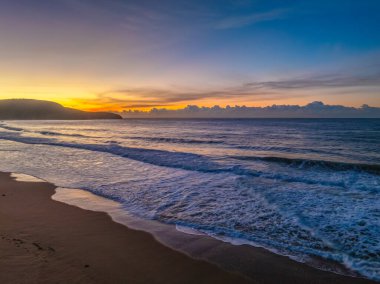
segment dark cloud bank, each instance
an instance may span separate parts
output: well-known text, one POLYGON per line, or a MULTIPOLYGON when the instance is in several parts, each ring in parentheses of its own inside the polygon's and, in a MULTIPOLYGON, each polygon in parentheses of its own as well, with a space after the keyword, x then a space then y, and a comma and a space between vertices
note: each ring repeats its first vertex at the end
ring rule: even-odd
POLYGON ((185 108, 176 110, 170 110, 163 108, 159 109, 155 108, 149 111, 144 111, 132 110, 121 112, 122 116, 126 118, 380 118, 380 107, 372 107, 365 105, 359 108, 347 107, 340 105, 327 105, 317 101, 304 106, 294 105, 274 105, 266 107, 256 107, 236 106, 232 107, 228 106, 224 108, 219 106, 209 107, 200 107, 193 105, 189 105, 185 108))

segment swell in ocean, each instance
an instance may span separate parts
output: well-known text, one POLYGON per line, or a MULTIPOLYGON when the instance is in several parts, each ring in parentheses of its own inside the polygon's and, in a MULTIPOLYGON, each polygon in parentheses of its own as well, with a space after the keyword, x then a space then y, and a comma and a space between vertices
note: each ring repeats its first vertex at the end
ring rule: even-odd
MULTIPOLYGON (((81 188, 102 196, 119 201, 126 210, 140 217, 159 221, 227 240, 238 240, 264 247, 299 260, 315 256, 338 262, 368 278, 379 280, 380 258, 380 198, 380 182, 378 156, 373 140, 378 130, 378 124, 367 130, 369 138, 358 144, 351 144, 355 135, 361 137, 363 133, 351 133, 344 128, 335 138, 322 145, 316 143, 325 133, 313 138, 308 129, 310 125, 289 123, 280 127, 270 122, 237 122, 233 125, 229 122, 190 122, 182 128, 182 135, 170 131, 179 128, 171 122, 152 122, 171 130, 153 140, 156 125, 148 121, 136 121, 133 127, 119 123, 102 137, 103 130, 111 127, 107 124, 85 122, 80 132, 69 123, 32 124, 12 123, 3 124, 0 139, 1 170, 27 173, 52 182, 62 187, 81 188), (301 147, 305 149, 315 144, 314 150, 306 158, 300 151, 301 147), (292 141, 281 142, 279 135, 282 131, 286 137, 293 137, 292 141), (217 143, 203 143, 198 141, 220 141, 217 143), (266 150, 256 150, 263 144, 266 150), (266 143, 260 143, 265 134, 266 143), (210 135, 218 138, 210 139, 210 135)), ((337 129, 341 129, 342 122, 330 122, 337 129)))

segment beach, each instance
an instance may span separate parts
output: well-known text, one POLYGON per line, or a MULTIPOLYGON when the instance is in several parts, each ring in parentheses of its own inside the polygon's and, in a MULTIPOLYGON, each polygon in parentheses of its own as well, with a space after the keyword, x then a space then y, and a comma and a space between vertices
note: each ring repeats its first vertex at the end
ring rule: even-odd
POLYGON ((106 214, 87 211, 50 200, 54 190, 54 186, 47 183, 37 183, 15 182, 10 179, 8 174, 1 174, 0 192, 1 200, 1 245, 2 257, 0 261, 0 283, 212 283, 247 283, 242 277, 225 272, 205 262, 193 260, 158 243, 147 233, 130 230, 123 226, 113 222, 106 214))
POLYGON ((105 213, 85 210, 52 200, 51 196, 55 193, 55 186, 45 182, 17 182, 7 173, 0 173, 0 248, 2 255, 0 262, 0 283, 280 283, 342 283, 372 283, 368 280, 348 277, 315 269, 263 250, 245 246, 235 246, 205 237, 204 243, 217 249, 229 259, 233 258, 238 262, 250 262, 252 268, 250 275, 239 274, 203 260, 195 259, 162 245, 148 233, 131 229, 115 222, 105 213))
POLYGON ((281 1, 275 0, 58 0, 52 1, 0 0, 0 73, 0 284, 101 283, 158 283, 351 284, 380 283, 380 37, 379 28, 380 0, 281 1))

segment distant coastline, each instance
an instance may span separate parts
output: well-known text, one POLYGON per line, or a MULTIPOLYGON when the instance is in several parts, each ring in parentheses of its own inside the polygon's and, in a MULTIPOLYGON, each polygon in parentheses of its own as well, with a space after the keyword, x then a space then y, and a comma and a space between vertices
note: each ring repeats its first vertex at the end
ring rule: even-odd
POLYGON ((0 100, 0 120, 78 120, 101 119, 123 119, 120 115, 114 113, 104 112, 88 112, 65 107, 57 103, 48 101, 27 99, 9 99, 5 100, 0 100))

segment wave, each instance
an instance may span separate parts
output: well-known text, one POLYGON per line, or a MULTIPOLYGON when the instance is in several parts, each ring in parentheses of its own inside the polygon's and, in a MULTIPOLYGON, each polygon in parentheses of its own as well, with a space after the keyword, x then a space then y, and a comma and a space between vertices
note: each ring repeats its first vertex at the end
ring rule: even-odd
POLYGON ((330 161, 323 160, 301 159, 297 158, 295 159, 291 158, 279 157, 271 157, 273 156, 266 157, 244 156, 234 156, 233 158, 241 160, 256 160, 275 163, 285 164, 289 166, 304 169, 321 168, 321 169, 337 171, 360 171, 367 172, 373 174, 380 175, 380 165, 374 164, 350 163, 330 161))
POLYGON ((210 140, 190 139, 183 138, 163 137, 150 137, 136 136, 133 136, 129 137, 124 137, 128 139, 139 140, 145 140, 155 142, 159 142, 185 144, 222 144, 225 142, 218 140, 210 140))
POLYGON ((104 152, 131 159, 138 161, 160 166, 175 168, 181 168, 187 170, 196 170, 208 172, 217 171, 223 171, 223 168, 219 165, 211 161, 206 157, 198 154, 160 150, 140 148, 128 147, 120 146, 115 143, 105 144, 83 144, 67 142, 63 142, 45 138, 39 138, 19 136, 15 136, 7 135, 10 133, 2 133, 0 139, 13 141, 28 144, 36 144, 80 149, 99 152, 104 152))
POLYGON ((13 127, 5 125, 1 124, 3 125, 0 125, 0 128, 6 129, 7 130, 20 132, 25 130, 24 129, 15 127, 13 127))
MULTIPOLYGON (((63 133, 48 131, 38 131, 37 133, 48 136, 61 136, 72 137, 76 137, 91 138, 89 137, 91 136, 88 136, 80 134, 71 134, 63 133)), ((91 137, 92 138, 97 138, 95 137, 91 137)))
POLYGON ((277 146, 255 146, 239 145, 229 144, 234 148, 244 150, 249 150, 266 152, 270 151, 288 153, 299 153, 303 154, 308 153, 323 154, 330 155, 332 154, 337 155, 341 155, 338 153, 333 153, 330 151, 326 151, 318 149, 306 148, 293 148, 277 146))
POLYGON ((2 124, 0 127, 1 128, 12 131, 18 132, 22 132, 35 133, 48 136, 58 136, 77 137, 94 138, 98 138, 97 137, 93 137, 80 134, 76 134, 64 133, 49 131, 35 131, 24 129, 25 128, 14 127, 2 124))
MULTIPOLYGON (((295 176, 282 172, 265 171, 251 168, 246 168, 240 165, 224 165, 216 162, 206 156, 198 154, 182 152, 176 152, 161 150, 129 147, 121 146, 115 143, 105 144, 85 144, 69 142, 64 142, 46 138, 25 137, 20 135, 14 136, 14 133, 7 133, 3 132, 0 139, 13 141, 28 144, 33 144, 73 148, 77 149, 107 153, 157 166, 207 173, 212 173, 216 174, 223 173, 230 173, 238 176, 253 177, 260 177, 275 180, 281 180, 287 182, 295 182, 313 185, 319 185, 332 186, 346 188, 350 185, 344 179, 335 180, 320 178, 308 175, 299 175, 295 176)), ((234 158, 248 160, 248 159, 274 161, 289 161, 284 158, 270 157, 231 157, 234 158)), ((368 169, 370 166, 361 165, 363 169, 368 169)), ((372 168, 377 169, 376 164, 372 168)))

